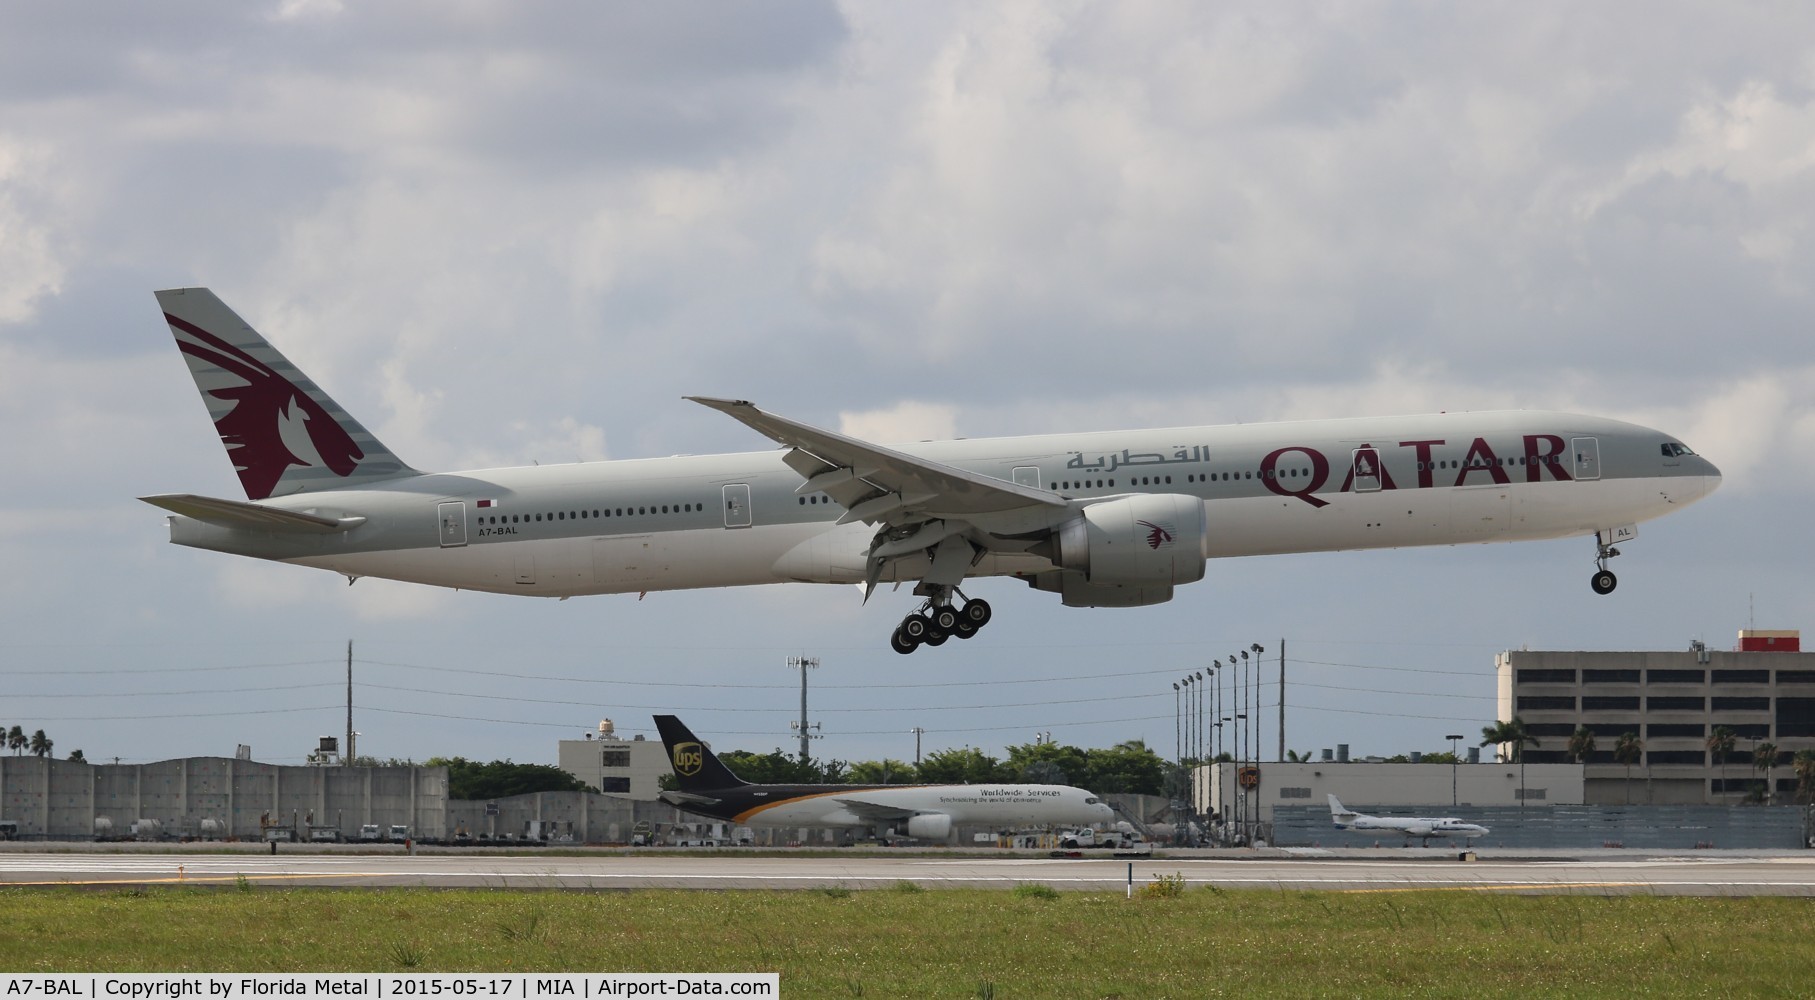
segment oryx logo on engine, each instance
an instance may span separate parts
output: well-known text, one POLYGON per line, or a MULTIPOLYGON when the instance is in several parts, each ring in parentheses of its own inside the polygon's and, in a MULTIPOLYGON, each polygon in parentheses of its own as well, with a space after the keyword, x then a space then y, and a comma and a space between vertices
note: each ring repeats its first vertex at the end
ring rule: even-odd
POLYGON ((1150 521, 1140 520, 1137 524, 1149 529, 1146 538, 1150 548, 1157 550, 1164 544, 1170 544, 1174 541, 1173 528, 1169 525, 1161 525, 1150 521))
POLYGON ((698 742, 683 742, 675 745, 672 751, 672 765, 678 775, 689 777, 696 775, 703 765, 703 748, 698 742))

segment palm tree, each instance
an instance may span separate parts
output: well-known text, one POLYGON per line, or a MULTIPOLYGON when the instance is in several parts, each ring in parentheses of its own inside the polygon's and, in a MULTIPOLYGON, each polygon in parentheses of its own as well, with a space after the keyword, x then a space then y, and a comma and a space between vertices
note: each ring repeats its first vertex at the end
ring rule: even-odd
POLYGON ((1724 768, 1726 757, 1733 752, 1736 746, 1737 734, 1732 728, 1724 725, 1715 727, 1705 741, 1706 748, 1713 753, 1717 767, 1721 770, 1723 790, 1726 784, 1724 768))
POLYGON ((1765 780, 1764 803, 1769 806, 1773 795, 1772 776, 1779 750, 1775 744, 1768 742, 1761 742, 1756 745, 1754 752, 1754 767, 1764 772, 1765 780))
POLYGON ((1525 801, 1525 779, 1523 749, 1525 745, 1541 746, 1539 739, 1528 732, 1521 718, 1515 715, 1510 721, 1497 721, 1494 725, 1482 727, 1483 739, 1480 746, 1511 744, 1513 759, 1520 764, 1519 800, 1522 809, 1525 801))
POLYGON ((1797 750, 1792 760, 1792 767, 1799 780, 1798 798, 1806 804, 1815 799, 1815 748, 1797 750))
POLYGON ((16 757, 20 755, 28 743, 27 737, 20 725, 13 725, 7 735, 7 746, 14 751, 16 757))
POLYGON ((85 763, 86 759, 84 753, 81 749, 76 749, 69 754, 67 760, 74 762, 81 762, 85 763))
POLYGON ((1579 725, 1567 742, 1567 753, 1578 763, 1585 763, 1588 756, 1596 749, 1596 738, 1594 732, 1585 725, 1579 725))
POLYGON ((53 741, 47 737, 43 730, 39 729, 34 732, 30 738, 29 743, 30 750, 33 755, 41 758, 49 756, 53 747, 53 741))
POLYGON ((1642 758, 1643 742, 1636 732, 1629 731, 1620 735, 1616 741, 1613 751, 1614 760, 1626 766, 1626 804, 1630 805, 1630 768, 1642 758))

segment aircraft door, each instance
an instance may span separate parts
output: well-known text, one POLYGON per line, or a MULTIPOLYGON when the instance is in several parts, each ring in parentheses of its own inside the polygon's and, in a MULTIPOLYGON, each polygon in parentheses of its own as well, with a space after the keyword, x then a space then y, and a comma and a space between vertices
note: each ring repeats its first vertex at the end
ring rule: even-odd
POLYGON ((439 525, 439 543, 441 547, 459 547, 467 544, 467 526, 464 503, 460 501, 438 503, 437 508, 437 517, 439 525))
POLYGON ((1037 489, 1041 489, 1041 476, 1039 467, 1026 466, 1028 467, 1015 467, 1012 471, 1012 481, 1018 485, 1037 489))
POLYGON ((752 521, 750 485, 746 484, 731 484, 723 486, 724 524, 726 528, 736 528, 751 527, 752 521))
POLYGON ((1352 466, 1353 490, 1357 493, 1368 493, 1380 491, 1381 486, 1381 471, 1379 454, 1376 448, 1366 446, 1353 450, 1352 466))
POLYGON ((1573 468, 1573 478, 1578 481, 1591 481, 1600 479, 1601 471, 1598 449, 1598 439, 1594 437, 1580 437, 1572 439, 1573 468))

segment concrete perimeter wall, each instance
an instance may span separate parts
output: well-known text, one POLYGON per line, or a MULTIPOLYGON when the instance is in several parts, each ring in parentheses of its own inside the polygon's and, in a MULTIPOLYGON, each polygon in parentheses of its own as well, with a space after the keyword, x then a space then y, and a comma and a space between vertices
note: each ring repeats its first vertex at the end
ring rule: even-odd
POLYGON ((261 818, 278 825, 338 826, 345 837, 356 836, 361 824, 407 824, 417 838, 438 839, 447 835, 447 771, 439 767, 363 768, 284 766, 218 757, 193 758, 132 765, 99 765, 38 757, 0 756, 0 820, 16 821, 20 837, 84 840, 95 838, 97 818, 111 821, 111 837, 128 837, 136 820, 158 820, 166 837, 202 836, 204 820, 215 820, 220 836, 250 839, 261 837, 261 818))

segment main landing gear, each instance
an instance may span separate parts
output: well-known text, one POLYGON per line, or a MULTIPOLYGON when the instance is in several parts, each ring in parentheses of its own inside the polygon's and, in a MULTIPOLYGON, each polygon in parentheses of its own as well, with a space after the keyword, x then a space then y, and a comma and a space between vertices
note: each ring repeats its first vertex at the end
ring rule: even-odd
POLYGON ((897 653, 909 654, 921 645, 939 646, 953 636, 967 640, 992 619, 990 604, 980 599, 965 599, 961 606, 955 607, 950 602, 950 593, 938 593, 917 611, 907 616, 891 634, 890 645, 897 653))
POLYGON ((1602 595, 1610 594, 1617 585, 1617 576, 1606 568, 1608 560, 1619 555, 1619 550, 1600 541, 1600 536, 1597 536, 1596 572, 1591 576, 1591 586, 1595 593, 1602 595))

